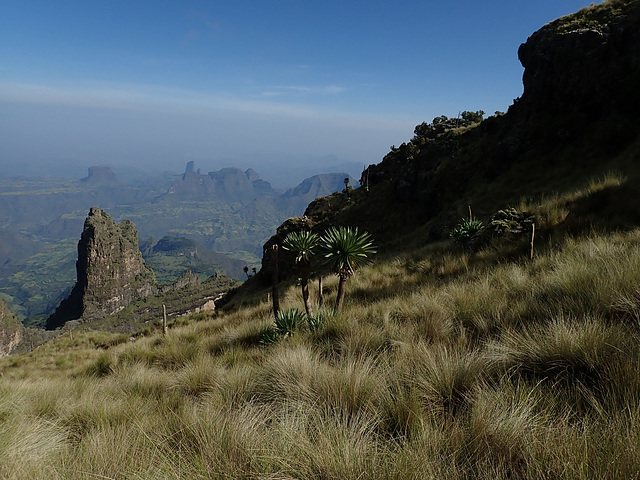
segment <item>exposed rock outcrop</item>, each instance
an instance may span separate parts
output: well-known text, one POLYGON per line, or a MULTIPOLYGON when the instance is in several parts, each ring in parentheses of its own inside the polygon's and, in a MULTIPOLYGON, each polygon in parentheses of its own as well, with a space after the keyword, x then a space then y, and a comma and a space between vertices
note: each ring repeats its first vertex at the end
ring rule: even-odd
POLYGON ((0 357, 1 357, 11 354, 22 342, 24 335, 24 328, 20 322, 14 317, 8 309, 5 303, 0 298, 0 357))
POLYGON ((524 93, 514 107, 526 118, 539 113, 550 114, 578 113, 593 118, 613 110, 631 111, 640 107, 636 91, 640 80, 640 2, 606 2, 547 24, 528 38, 519 48, 518 55, 525 70, 523 75, 524 93), (624 9, 618 9, 625 3, 624 9))
POLYGON ((139 250, 137 232, 132 222, 124 219, 118 226, 107 213, 97 207, 92 207, 85 222, 81 238, 78 244, 77 281, 69 297, 63 301, 46 322, 47 329, 57 328, 69 320, 77 319, 90 320, 104 317, 121 309, 138 299, 148 296, 157 292, 154 274, 146 265, 139 250))

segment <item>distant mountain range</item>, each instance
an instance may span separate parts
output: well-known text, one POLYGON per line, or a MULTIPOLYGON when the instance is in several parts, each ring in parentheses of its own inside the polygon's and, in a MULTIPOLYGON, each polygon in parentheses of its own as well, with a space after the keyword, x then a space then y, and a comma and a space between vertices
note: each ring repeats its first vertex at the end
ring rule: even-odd
POLYGON ((98 206, 119 222, 126 218, 135 224, 148 264, 158 269, 158 280, 168 282, 175 280, 188 268, 204 277, 219 272, 238 279, 244 277, 243 266, 256 267, 262 254, 262 246, 278 225, 288 217, 301 215, 310 200, 344 189, 346 177, 352 186, 355 180, 346 173, 318 174, 289 189, 275 189, 253 169, 226 168, 204 174, 189 161, 182 175, 164 173, 130 182, 120 181, 109 166, 90 166, 86 177, 77 180, 43 177, 0 178, 0 293, 12 311, 29 324, 39 325, 69 292, 74 282, 76 248, 87 212, 94 206, 98 206), (171 239, 186 239, 197 247, 198 255, 186 256, 181 251, 163 248, 171 239))

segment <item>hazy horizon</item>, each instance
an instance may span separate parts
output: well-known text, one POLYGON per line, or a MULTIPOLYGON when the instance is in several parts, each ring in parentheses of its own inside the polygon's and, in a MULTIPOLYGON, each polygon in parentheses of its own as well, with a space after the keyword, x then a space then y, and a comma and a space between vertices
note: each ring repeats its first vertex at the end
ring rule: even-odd
MULTIPOLYGON (((284 189, 295 186, 305 179, 315 175, 330 173, 343 173, 351 175, 355 179, 359 179, 361 173, 366 164, 360 164, 356 162, 340 162, 333 154, 325 157, 308 158, 308 162, 301 163, 293 161, 271 162, 257 159, 242 161, 220 159, 216 161, 206 160, 193 160, 195 168, 203 174, 230 167, 238 168, 242 170, 253 169, 259 174, 260 178, 271 183, 274 188, 284 189)), ((58 161, 50 164, 25 162, 15 165, 7 165, 0 170, 0 178, 44 178, 49 177, 67 180, 81 180, 86 177, 91 167, 108 167, 116 176, 118 180, 127 183, 154 177, 169 175, 182 176, 189 161, 177 161, 162 168, 151 165, 142 165, 110 164, 106 162, 87 163, 82 161, 58 161)))
POLYGON ((522 69, 517 58, 517 47, 545 23, 590 4, 581 0, 476 3, 466 0, 452 4, 410 1, 374 3, 357 1, 310 3, 281 0, 267 4, 248 0, 224 3, 195 0, 177 4, 158 4, 150 8, 117 0, 105 6, 72 0, 62 5, 36 0, 3 4, 0 35, 0 175, 29 175, 36 171, 69 175, 93 165, 108 165, 115 171, 182 172, 187 161, 193 161, 206 172, 229 166, 254 169, 274 183, 288 172, 317 172, 335 165, 367 165, 379 162, 392 146, 411 139, 414 126, 440 115, 455 116, 463 110, 505 111, 522 92, 522 69))

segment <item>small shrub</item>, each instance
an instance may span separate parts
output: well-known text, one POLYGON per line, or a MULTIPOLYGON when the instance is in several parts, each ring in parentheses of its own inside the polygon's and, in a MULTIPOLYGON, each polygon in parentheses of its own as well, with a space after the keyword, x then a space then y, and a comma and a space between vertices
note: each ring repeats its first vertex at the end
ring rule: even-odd
POLYGON ((273 328, 269 328, 262 331, 260 335, 259 342, 262 345, 266 346, 276 344, 280 337, 280 334, 273 328))
POLYGON ((464 218, 458 224, 450 233, 450 236, 455 242, 468 247, 473 238, 481 234, 484 228, 484 224, 481 220, 473 218, 468 219, 464 218))
POLYGON ((477 123, 482 121, 484 116, 485 112, 481 110, 479 110, 475 112, 470 111, 466 111, 462 112, 461 116, 463 120, 469 123, 477 123))
POLYGON ((296 309, 280 310, 275 319, 275 331, 282 336, 290 336, 304 324, 306 316, 304 313, 296 309))
POLYGON ((316 333, 323 329, 326 322, 326 319, 324 314, 319 313, 314 316, 307 316, 306 321, 307 327, 311 333, 316 333))
POLYGON ((531 214, 527 212, 523 212, 519 211, 514 208, 507 208, 509 209, 500 210, 493 214, 489 220, 489 224, 488 228, 492 234, 500 235, 513 234, 519 234, 531 232, 532 226, 536 218, 531 214))

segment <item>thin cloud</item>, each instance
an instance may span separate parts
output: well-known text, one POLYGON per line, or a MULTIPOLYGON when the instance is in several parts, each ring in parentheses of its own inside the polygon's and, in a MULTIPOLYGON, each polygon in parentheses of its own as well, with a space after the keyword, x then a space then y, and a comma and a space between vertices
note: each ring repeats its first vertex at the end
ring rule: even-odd
POLYGON ((217 39, 228 34, 228 33, 221 22, 213 20, 209 14, 205 12, 192 10, 188 14, 189 18, 194 21, 195 26, 190 29, 182 36, 181 43, 184 46, 188 46, 194 43, 201 41, 206 38, 210 38, 217 39))
POLYGON ((120 85, 104 87, 92 87, 66 88, 16 83, 0 83, 0 101, 7 102, 49 105, 84 108, 101 108, 127 110, 155 110, 159 109, 186 110, 194 112, 210 110, 224 110, 296 117, 304 116, 308 117, 317 116, 315 110, 309 107, 273 102, 263 102, 222 95, 194 93, 186 90, 148 86, 137 86, 120 85))
POLYGON ((281 86, 264 92, 265 96, 254 98, 243 98, 220 94, 205 94, 182 89, 161 87, 153 85, 134 85, 122 84, 99 86, 66 87, 0 82, 0 103, 111 110, 138 112, 142 114, 176 115, 196 119, 224 115, 247 115, 251 117, 266 116, 273 118, 277 117, 283 121, 323 121, 349 129, 355 124, 376 129, 387 128, 392 131, 397 131, 402 126, 415 125, 414 120, 409 120, 402 115, 384 114, 365 114, 348 110, 330 109, 323 106, 285 102, 287 95, 294 96, 291 92, 297 92, 300 97, 310 98, 313 94, 335 94, 343 91, 342 87, 328 86, 318 87, 292 86, 281 86))
POLYGON ((274 97, 283 96, 285 93, 281 91, 278 92, 274 91, 265 91, 260 94, 261 97, 274 97))
POLYGON ((335 85, 317 86, 308 86, 286 85, 273 86, 269 91, 262 93, 269 95, 288 95, 286 94, 295 95, 333 95, 340 94, 348 90, 343 87, 335 85))

